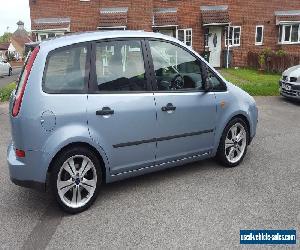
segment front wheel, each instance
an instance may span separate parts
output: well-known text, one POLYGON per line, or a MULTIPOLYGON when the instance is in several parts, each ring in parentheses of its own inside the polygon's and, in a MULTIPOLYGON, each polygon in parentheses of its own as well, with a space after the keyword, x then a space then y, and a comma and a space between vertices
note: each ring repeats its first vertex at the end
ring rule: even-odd
POLYGON ((87 148, 83 147, 75 147, 67 150, 59 155, 54 163, 53 170, 51 176, 51 183, 53 192, 59 204, 66 212, 73 213, 82 212, 92 205, 96 198, 100 188, 102 177, 100 163, 94 153, 87 148))
POLYGON ((11 76, 12 74, 12 68, 9 68, 8 76, 11 76))
POLYGON ((246 153, 249 140, 249 133, 248 128, 246 124, 243 119, 239 118, 235 118, 229 122, 225 129, 221 138, 217 154, 217 157, 222 164, 227 167, 235 167, 241 163, 246 153))

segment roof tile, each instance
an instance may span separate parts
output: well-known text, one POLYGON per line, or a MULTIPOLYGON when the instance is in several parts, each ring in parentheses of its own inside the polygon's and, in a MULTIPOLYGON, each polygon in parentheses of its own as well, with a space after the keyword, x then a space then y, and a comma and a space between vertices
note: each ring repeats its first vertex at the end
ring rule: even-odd
POLYGON ((212 24, 216 23, 217 24, 229 23, 230 21, 228 10, 212 10, 206 11, 202 10, 202 19, 203 25, 212 24))

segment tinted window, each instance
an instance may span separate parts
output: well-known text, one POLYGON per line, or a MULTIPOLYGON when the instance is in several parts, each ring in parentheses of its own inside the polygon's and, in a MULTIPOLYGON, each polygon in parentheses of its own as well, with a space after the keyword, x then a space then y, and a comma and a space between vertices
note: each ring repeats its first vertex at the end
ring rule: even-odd
POLYGON ((146 82, 144 62, 143 57, 141 43, 140 41, 135 41, 131 40, 129 41, 123 41, 101 42, 96 45, 96 65, 97 87, 99 91, 146 91, 146 82))
POLYGON ((85 89, 86 75, 87 48, 82 46, 83 47, 69 47, 60 49, 51 53, 48 59, 48 62, 44 78, 44 90, 50 93, 71 92, 69 93, 82 91, 85 89))
POLYGON ((198 61, 196 57, 195 57, 187 51, 182 48, 167 42, 157 41, 150 41, 151 52, 153 60, 154 67, 158 90, 165 91, 172 91, 186 89, 202 89, 202 83, 201 62, 198 61))

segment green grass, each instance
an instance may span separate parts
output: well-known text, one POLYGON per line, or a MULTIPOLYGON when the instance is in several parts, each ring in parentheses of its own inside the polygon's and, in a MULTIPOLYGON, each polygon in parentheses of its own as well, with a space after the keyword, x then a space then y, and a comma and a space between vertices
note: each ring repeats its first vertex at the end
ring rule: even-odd
POLYGON ((16 88, 16 84, 17 83, 13 82, 9 84, 4 87, 0 88, 0 102, 3 102, 8 101, 12 91, 16 88))
POLYGON ((221 69, 220 72, 225 78, 227 80, 238 86, 253 96, 275 96, 279 95, 278 86, 278 82, 281 76, 280 74, 266 73, 262 73, 252 69, 235 69, 231 68, 229 69, 221 69))

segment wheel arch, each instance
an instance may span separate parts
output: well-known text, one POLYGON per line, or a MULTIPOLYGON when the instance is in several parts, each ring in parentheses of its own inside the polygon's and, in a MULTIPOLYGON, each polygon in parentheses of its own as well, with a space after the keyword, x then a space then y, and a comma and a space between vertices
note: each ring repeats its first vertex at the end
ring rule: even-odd
POLYGON ((234 114, 230 117, 223 123, 225 125, 217 131, 215 139, 215 146, 214 150, 213 155, 215 155, 219 147, 221 138, 222 138, 223 133, 227 125, 234 119, 239 118, 243 120, 246 124, 248 133, 247 132, 248 140, 248 144, 250 144, 250 140, 251 128, 249 117, 245 114, 241 113, 238 113, 234 114))
POLYGON ((247 132, 248 140, 248 146, 250 143, 250 138, 251 130, 250 123, 248 117, 242 114, 238 114, 238 115, 233 116, 228 122, 225 127, 229 124, 228 123, 234 119, 238 118, 242 119, 245 123, 247 127, 247 130, 248 134, 247 132))
POLYGON ((84 142, 72 142, 62 147, 54 156, 51 160, 47 170, 47 183, 48 181, 50 176, 53 168, 54 163, 61 153, 66 150, 75 147, 83 147, 87 148, 93 152, 94 152, 96 156, 99 160, 102 173, 102 182, 105 183, 106 181, 106 167, 105 162, 103 158, 99 152, 95 147, 88 143, 84 142))

